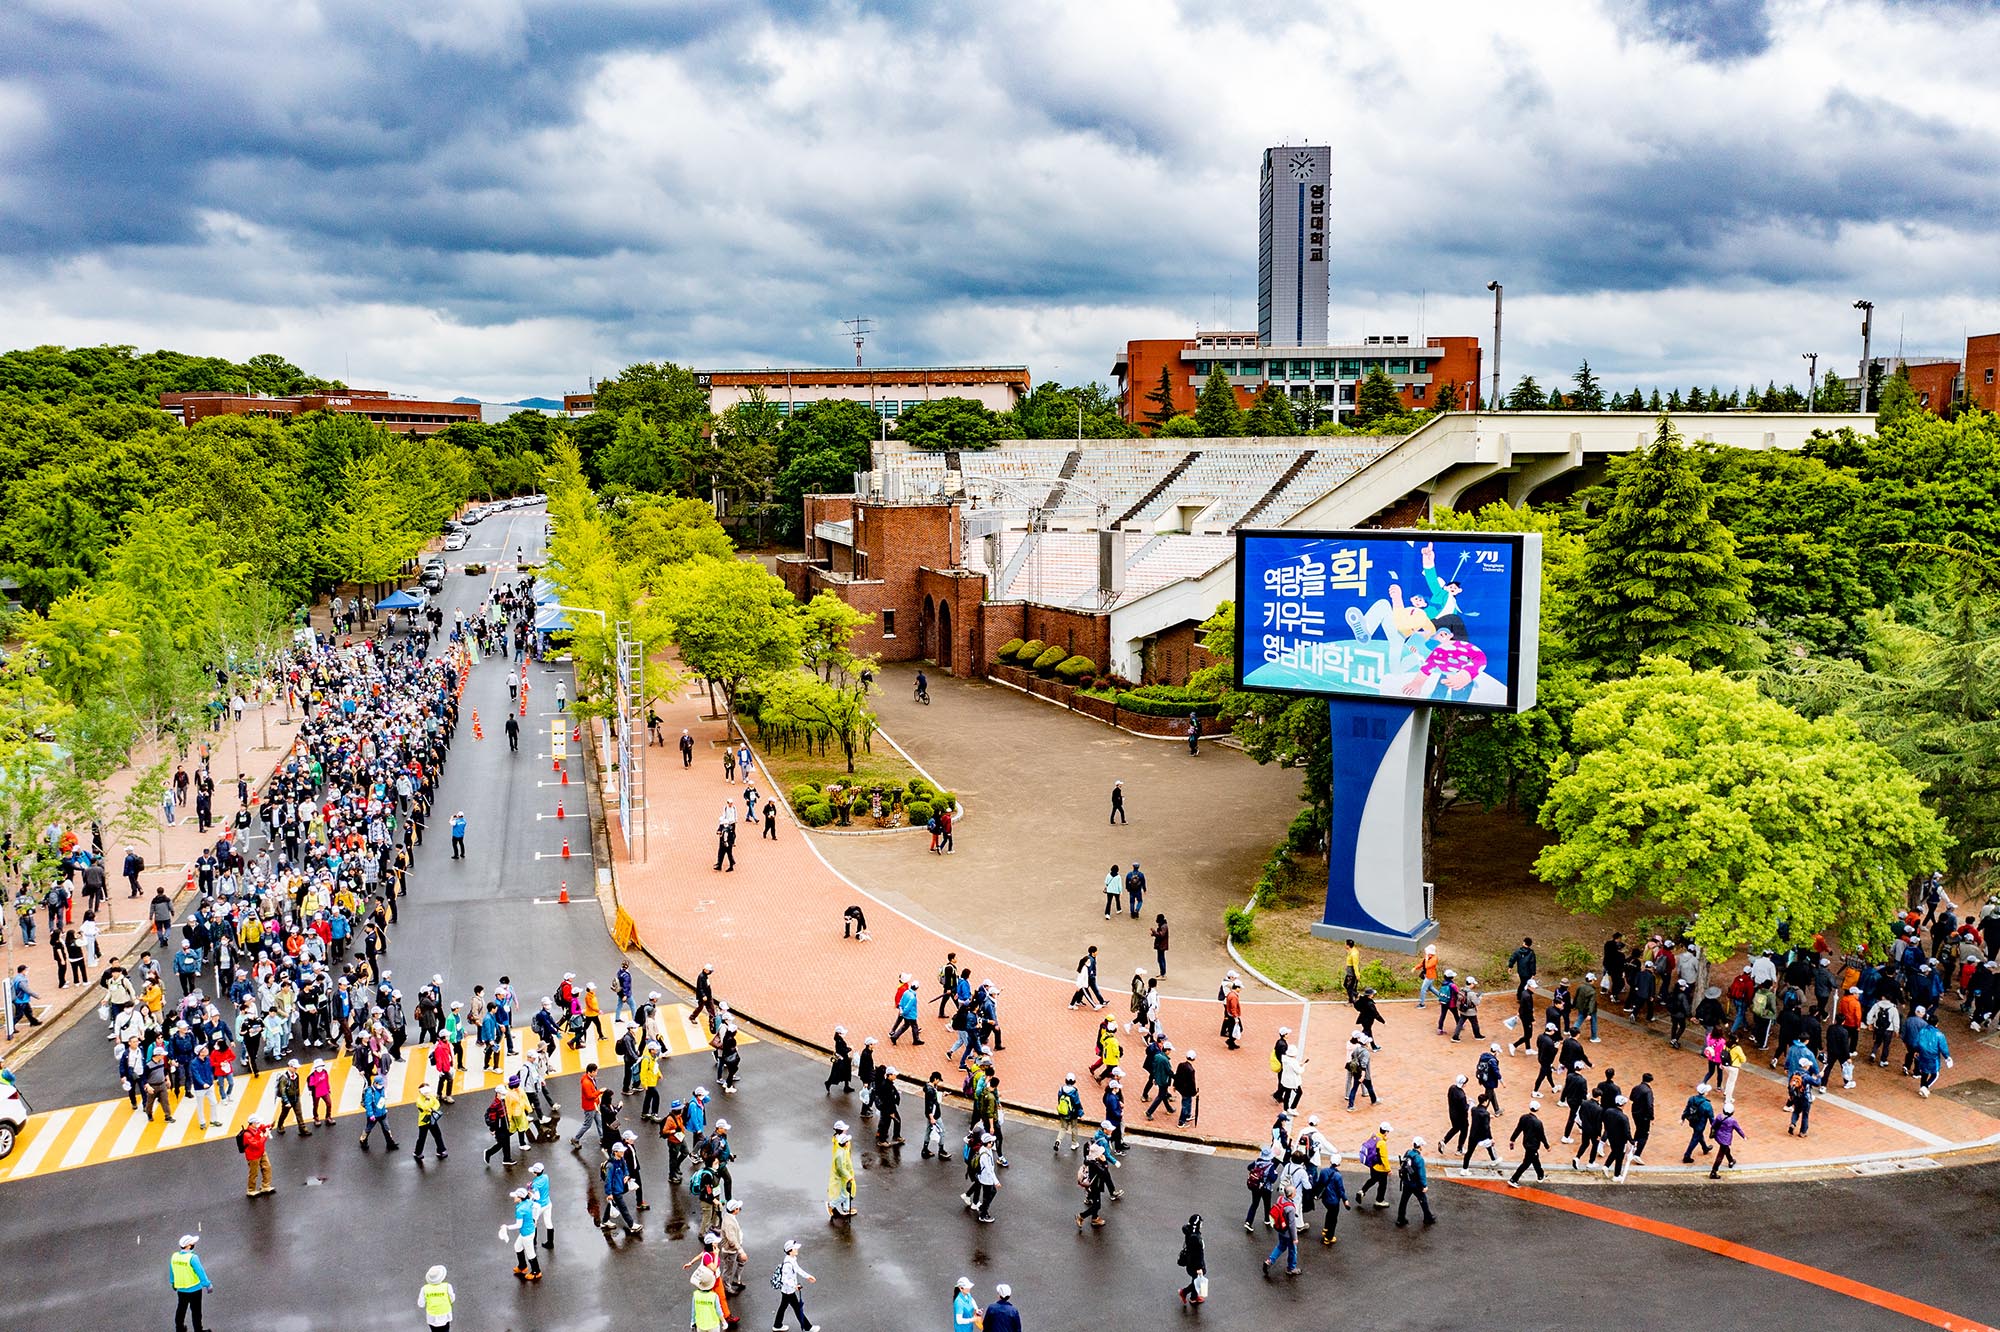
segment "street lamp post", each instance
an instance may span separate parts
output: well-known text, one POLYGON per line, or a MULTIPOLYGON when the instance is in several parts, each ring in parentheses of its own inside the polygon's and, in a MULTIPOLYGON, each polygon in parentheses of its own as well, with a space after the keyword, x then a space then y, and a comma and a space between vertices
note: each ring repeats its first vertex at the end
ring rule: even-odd
POLYGON ((1816 373, 1817 353, 1806 353, 1801 356, 1808 361, 1809 368, 1808 379, 1808 412, 1813 411, 1815 407, 1817 377, 1816 373))
POLYGON ((1497 410, 1500 404, 1502 308, 1503 286, 1496 280, 1487 283, 1487 289, 1494 293, 1494 334, 1492 384, 1489 409, 1497 410))
POLYGON ((1863 311, 1862 334, 1863 339, 1862 358, 1860 366, 1860 411, 1866 413, 1869 409, 1869 401, 1871 361, 1872 318, 1873 302, 1865 300, 1857 300, 1852 308, 1863 311))

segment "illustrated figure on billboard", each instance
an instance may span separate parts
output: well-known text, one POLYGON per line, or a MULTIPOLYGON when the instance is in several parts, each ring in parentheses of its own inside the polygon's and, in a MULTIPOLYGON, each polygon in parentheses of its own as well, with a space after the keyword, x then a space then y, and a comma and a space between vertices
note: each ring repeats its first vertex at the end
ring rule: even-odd
POLYGON ((1443 614, 1435 623, 1432 644, 1419 669, 1419 674, 1401 687, 1406 697, 1437 699, 1462 702, 1470 698, 1474 685, 1486 668, 1487 658, 1484 651, 1464 639, 1465 624, 1458 614, 1443 614))

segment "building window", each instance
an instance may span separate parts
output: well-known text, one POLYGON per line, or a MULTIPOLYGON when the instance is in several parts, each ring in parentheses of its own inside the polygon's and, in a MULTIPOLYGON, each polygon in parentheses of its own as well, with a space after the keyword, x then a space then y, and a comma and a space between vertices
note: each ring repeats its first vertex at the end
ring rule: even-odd
POLYGON ((882 638, 887 639, 896 639, 895 624, 896 612, 892 609, 884 609, 880 611, 882 627, 882 638))
POLYGON ((1420 383, 1408 385, 1413 402, 1420 403, 1424 400, 1426 386, 1420 383))
POLYGON ((1995 381, 1995 371, 1992 367, 1984 370, 1984 382, 1992 385, 1995 381))
POLYGON ((1328 359, 1319 359, 1314 362, 1314 376, 1318 378, 1329 379, 1335 376, 1335 361, 1328 359))
POLYGON ((1351 378, 1358 376, 1362 373, 1362 362, 1357 359, 1344 359, 1339 361, 1339 376, 1351 378))
POLYGON ((1410 363, 1406 360, 1389 360, 1387 364, 1387 373, 1394 375, 1410 374, 1410 363))

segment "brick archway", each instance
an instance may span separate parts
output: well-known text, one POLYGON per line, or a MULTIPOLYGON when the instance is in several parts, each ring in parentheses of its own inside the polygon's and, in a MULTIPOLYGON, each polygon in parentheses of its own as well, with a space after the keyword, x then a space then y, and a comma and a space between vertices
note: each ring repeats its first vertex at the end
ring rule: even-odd
POLYGON ((936 610, 936 638, 934 658, 942 669, 950 671, 954 664, 954 639, 952 627, 951 606, 949 601, 939 601, 936 610))

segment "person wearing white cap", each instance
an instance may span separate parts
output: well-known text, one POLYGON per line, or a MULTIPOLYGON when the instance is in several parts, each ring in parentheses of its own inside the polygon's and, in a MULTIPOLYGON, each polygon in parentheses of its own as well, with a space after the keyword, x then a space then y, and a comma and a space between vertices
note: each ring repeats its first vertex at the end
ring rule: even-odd
POLYGON ((857 1215, 856 1200, 856 1184, 851 1145, 852 1140, 845 1121, 836 1121, 833 1130, 826 1208, 831 1216, 850 1218, 857 1215))
POLYGON ((452 849, 452 859, 462 859, 466 858, 465 845, 465 836, 467 821, 465 813, 461 810, 455 813, 450 826, 452 849))
POLYGON ((980 1316, 979 1307, 972 1293, 974 1287, 970 1278, 960 1277, 955 1284, 952 1306, 953 1312, 953 1332, 970 1332, 979 1327, 980 1316))
POLYGON ((1423 1154, 1425 1139, 1418 1135, 1412 1139, 1410 1147, 1402 1156, 1398 1170, 1400 1192, 1397 1227, 1408 1226, 1407 1211, 1409 1201, 1414 1197, 1419 1202, 1424 1226, 1435 1225, 1436 1219, 1428 1204, 1428 1175, 1427 1164, 1423 1154))
POLYGON ((1108 823, 1128 823, 1126 812, 1122 780, 1115 780, 1112 788, 1110 813, 1108 823))
POLYGON ((1603 1130, 1608 1149, 1607 1157, 1604 1167, 1605 1174, 1615 1182, 1624 1182, 1628 1166, 1628 1153, 1632 1138, 1632 1125, 1627 1110, 1629 1102, 1626 1096, 1618 1095, 1613 1106, 1605 1110, 1603 1117, 1603 1130))
POLYGON ((1419 994, 1416 1007, 1421 1011, 1425 1006, 1425 1001, 1428 996, 1439 993, 1440 964, 1438 960, 1436 945, 1427 945, 1413 966, 1413 973, 1420 978, 1419 994))
POLYGON ((724 1204, 719 1230, 720 1240, 721 1277, 727 1289, 733 1293, 744 1290, 742 1276, 749 1258, 744 1241, 740 1213, 744 1202, 739 1198, 733 1198, 724 1204))
POLYGON ((818 1332, 818 1326, 810 1321, 802 1304, 802 1286, 816 1282, 816 1278, 802 1267, 798 1258, 800 1243, 796 1240, 788 1240, 784 1246, 784 1257, 776 1274, 781 1301, 773 1317, 772 1332, 785 1332, 787 1311, 796 1311, 802 1328, 807 1332, 818 1332))
POLYGON ((984 1332, 1021 1332, 1022 1325, 1018 1311, 1011 1301, 1011 1287, 1004 1282, 995 1286, 996 1300, 986 1307, 980 1325, 984 1332))
POLYGON ((188 1318, 191 1313, 195 1332, 203 1332, 202 1316, 203 1294, 212 1288, 212 1283, 194 1250, 200 1238, 192 1233, 180 1237, 177 1251, 170 1256, 170 1278, 176 1295, 175 1332, 187 1332, 188 1318))
POLYGON ((419 1295, 419 1306, 425 1315, 425 1327, 450 1332, 456 1290, 447 1281, 447 1268, 442 1265, 434 1265, 427 1270, 419 1295))
POLYGON ((1598 999, 1597 972, 1586 972, 1583 983, 1577 990, 1574 997, 1573 1019, 1568 1033, 1573 1036, 1580 1034, 1587 1019, 1590 1028, 1589 1043, 1599 1043, 1598 1026, 1598 999))

